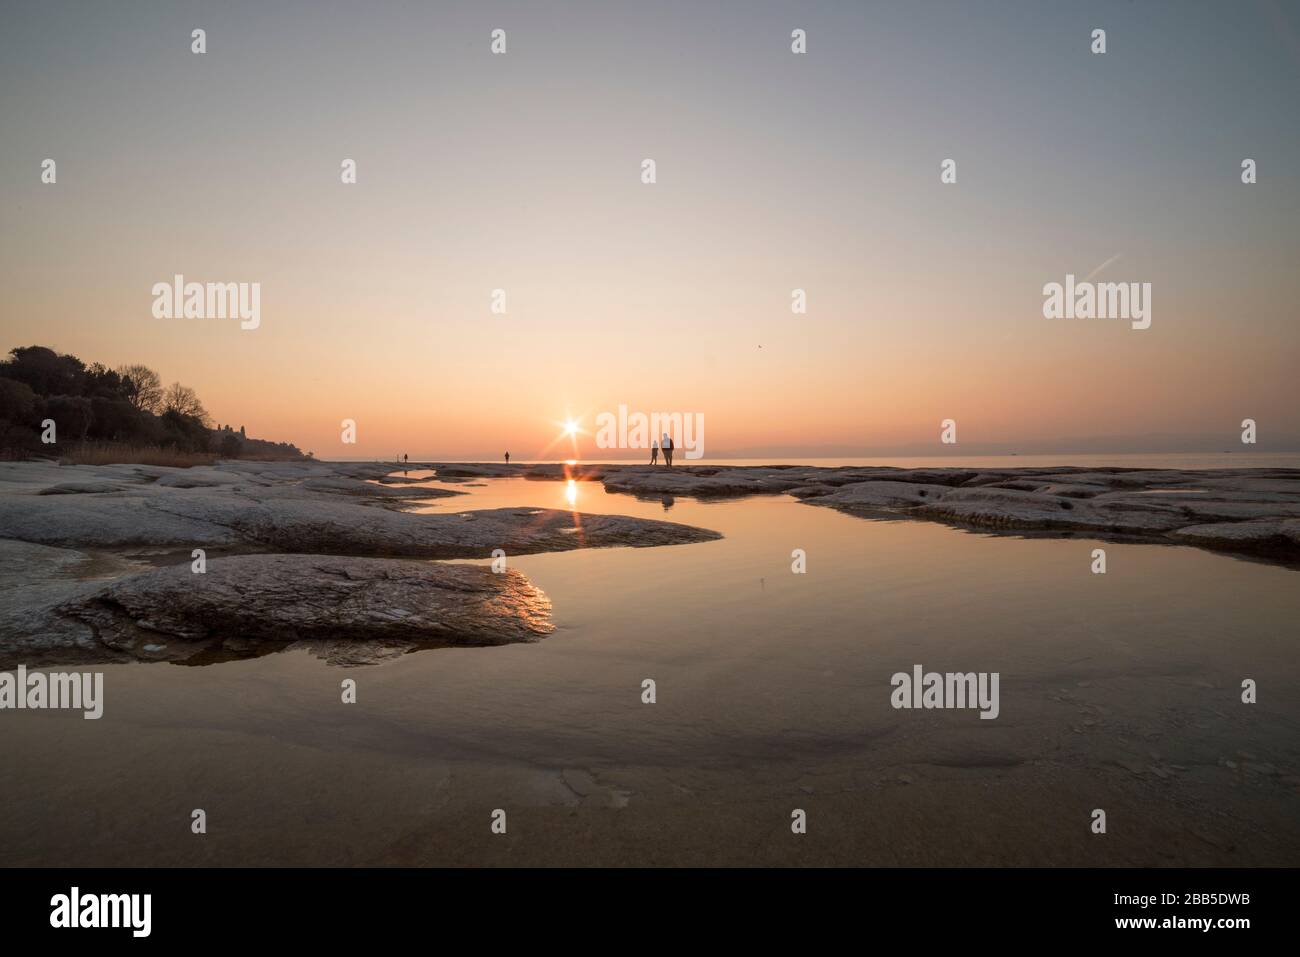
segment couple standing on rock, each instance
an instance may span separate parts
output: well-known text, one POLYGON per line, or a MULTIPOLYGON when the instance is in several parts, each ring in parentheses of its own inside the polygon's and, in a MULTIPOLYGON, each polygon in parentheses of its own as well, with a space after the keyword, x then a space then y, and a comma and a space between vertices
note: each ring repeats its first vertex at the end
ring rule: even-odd
POLYGON ((668 433, 663 433, 662 439, 662 443, 658 440, 652 440, 651 455, 650 465, 656 464, 658 459, 660 448, 662 448, 666 466, 672 467, 672 457, 674 446, 673 441, 668 433))

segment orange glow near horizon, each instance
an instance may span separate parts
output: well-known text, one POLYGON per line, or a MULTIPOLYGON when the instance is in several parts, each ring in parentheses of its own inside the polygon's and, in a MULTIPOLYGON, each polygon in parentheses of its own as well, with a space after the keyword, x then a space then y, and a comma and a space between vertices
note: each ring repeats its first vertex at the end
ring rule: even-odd
MULTIPOLYGON (((982 44, 827 5, 843 55, 801 57, 715 40, 735 17, 721 5, 699 4, 686 21, 646 3, 572 19, 523 3, 514 15, 541 61, 490 58, 469 41, 440 47, 439 65, 458 85, 430 83, 425 5, 407 4, 372 23, 366 10, 303 21, 281 4, 240 5, 231 26, 251 42, 226 55, 185 56, 172 82, 139 84, 159 53, 159 20, 145 5, 85 5, 133 27, 66 29, 58 5, 33 5, 6 25, 6 141, 16 168, 63 149, 57 184, 43 184, 36 166, 0 178, 0 353, 34 343, 111 367, 139 362, 196 390, 214 421, 330 459, 480 460, 649 459, 648 451, 596 448, 593 423, 602 412, 703 414, 706 460, 760 453, 774 460, 913 447, 941 455, 940 422, 956 419, 960 449, 984 444, 1022 453, 1031 442, 1119 437, 1107 451, 1150 451, 1152 439, 1198 435, 1240 450, 1240 421, 1257 419, 1261 444, 1300 439, 1297 182, 1290 174, 1241 185, 1233 158, 1207 154, 1205 117, 1236 116, 1234 129, 1269 134, 1249 149, 1291 157, 1294 62, 1283 46, 1249 52, 1230 76, 1185 67, 1179 42, 1193 17, 1169 18, 1159 82, 1079 96, 1080 82, 1121 82, 1088 55, 1020 84, 1011 70, 964 63, 982 44), (1042 287, 1067 275, 1152 284, 1152 326, 1143 332, 1113 320, 1047 320, 1042 287), (258 284, 260 322, 155 317, 151 287, 178 274, 193 282, 258 284), (962 186, 940 184, 938 165, 949 146, 962 154, 962 186), (337 164, 364 144, 358 183, 342 185, 337 164), (652 147, 663 176, 654 186, 640 182, 638 163, 652 147), (211 120, 220 103, 239 106, 237 134, 211 120), (943 48, 961 63, 960 84, 928 57, 943 48), (636 69, 610 68, 620 42, 635 52, 636 69), (771 117, 798 109, 798 135, 771 117), (357 422, 356 443, 341 442, 341 420, 357 422), (806 291, 806 313, 792 311, 793 289, 806 291), (493 312, 495 289, 508 292, 508 311, 493 312)), ((442 36, 471 36, 480 15, 470 4, 438 14, 442 36)), ((1018 33, 988 28, 1000 56, 1028 55, 1018 33)), ((1236 29, 1246 21, 1227 5, 1200 13, 1236 29)), ((1058 27, 1039 22, 1043 43, 1060 42, 1058 27)))

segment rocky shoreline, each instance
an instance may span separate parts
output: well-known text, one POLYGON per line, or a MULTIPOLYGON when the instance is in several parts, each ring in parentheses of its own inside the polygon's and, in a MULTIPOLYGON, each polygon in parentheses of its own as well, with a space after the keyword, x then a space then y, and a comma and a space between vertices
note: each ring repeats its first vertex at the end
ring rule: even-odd
POLYGON ((67 467, 45 462, 0 463, 0 583, 13 597, 0 612, 0 667, 107 661, 168 661, 196 664, 304 647, 331 663, 363 664, 426 647, 490 645, 539 640, 552 630, 549 599, 518 571, 429 560, 477 559, 613 546, 642 547, 716 541, 718 533, 669 522, 553 509, 505 508, 426 514, 407 510, 424 501, 463 494, 386 478, 395 467, 376 463, 250 462, 240 460, 187 469, 132 465, 67 467), (195 550, 202 550, 203 572, 194 571, 195 550))
MULTIPOLYGON (((13 597, 0 614, 0 665, 133 660, 199 663, 304 646, 330 662, 360 664, 425 647, 535 641, 551 631, 549 598, 515 570, 444 564, 441 560, 478 559, 601 547, 643 547, 709 542, 721 536, 707 529, 641 518, 524 507, 426 513, 410 511, 423 502, 461 495, 453 488, 429 487, 391 463, 257 462, 238 460, 185 469, 135 465, 67 466, 37 461, 0 463, 0 582, 13 597), (210 562, 201 575, 191 569, 195 548, 210 562)), ((410 462, 407 471, 431 470, 442 484, 498 478, 601 482, 607 491, 656 501, 678 496, 717 500, 776 493, 859 516, 923 519, 985 532, 1092 537, 1199 546, 1300 568, 1300 469, 1152 470, 1114 468, 926 469, 789 466, 502 465, 410 462)))
POLYGON ((851 514, 933 520, 978 531, 1068 535, 1080 533, 1129 541, 1189 545, 1249 555, 1278 564, 1300 566, 1300 469, 1247 469, 1187 470, 1065 467, 996 469, 780 466, 572 466, 539 466, 454 465, 428 466, 452 477, 497 477, 509 475, 541 480, 569 478, 601 482, 607 491, 654 499, 673 495, 716 500, 762 494, 788 494, 808 505, 834 508, 851 514))

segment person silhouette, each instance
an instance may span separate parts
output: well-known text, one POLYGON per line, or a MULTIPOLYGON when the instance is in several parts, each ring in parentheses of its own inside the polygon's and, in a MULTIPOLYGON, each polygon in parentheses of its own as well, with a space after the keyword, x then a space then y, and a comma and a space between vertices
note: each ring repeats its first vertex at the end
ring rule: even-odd
POLYGON ((655 438, 652 442, 650 464, 653 465, 657 463, 659 452, 659 441, 655 438))
POLYGON ((673 441, 668 433, 663 433, 662 445, 665 461, 668 467, 672 467, 672 458, 674 446, 673 441))
POLYGON ((506 451, 504 456, 505 460, 505 464, 509 465, 510 457, 510 452, 506 451))

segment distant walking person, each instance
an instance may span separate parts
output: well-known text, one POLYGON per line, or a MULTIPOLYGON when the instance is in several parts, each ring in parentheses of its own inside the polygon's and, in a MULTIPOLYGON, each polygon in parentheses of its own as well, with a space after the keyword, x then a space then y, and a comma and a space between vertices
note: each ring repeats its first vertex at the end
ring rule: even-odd
POLYGON ((668 433, 664 433, 662 443, 665 461, 668 467, 672 467, 672 459, 674 446, 672 438, 668 433))
POLYGON ((659 441, 655 439, 652 441, 650 465, 657 464, 659 452, 659 441))
POLYGON ((403 458, 404 463, 409 463, 409 454, 405 454, 404 453, 403 458))
POLYGON ((505 460, 505 464, 509 465, 510 457, 510 453, 507 451, 504 456, 505 460))

